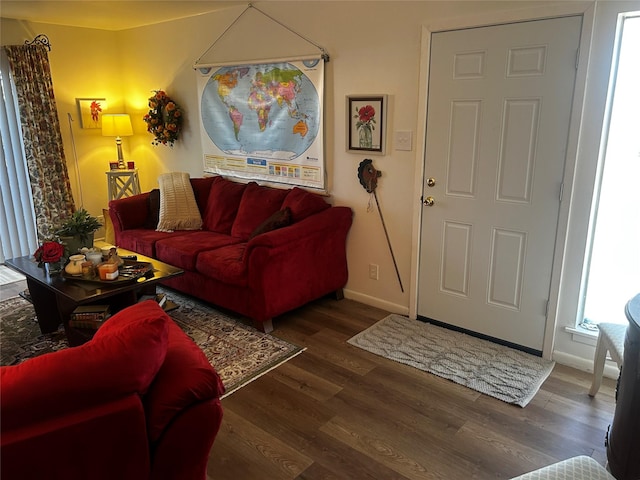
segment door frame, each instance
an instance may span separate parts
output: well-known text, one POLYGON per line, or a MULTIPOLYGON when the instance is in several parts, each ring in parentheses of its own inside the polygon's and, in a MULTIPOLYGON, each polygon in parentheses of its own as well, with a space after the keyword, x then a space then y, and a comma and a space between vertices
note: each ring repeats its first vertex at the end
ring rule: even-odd
POLYGON ((409 317, 416 320, 418 305, 420 249, 423 208, 421 201, 423 195, 425 170, 427 115, 429 83, 429 66, 431 58, 431 35, 438 32, 554 18, 579 15, 583 17, 580 45, 572 105, 563 177, 564 191, 560 205, 555 242, 553 262, 542 354, 544 359, 552 359, 558 310, 565 247, 567 240, 572 188, 577 166, 579 138, 587 75, 588 60, 591 44, 591 38, 595 16, 594 2, 573 2, 551 7, 536 7, 515 12, 502 12, 479 16, 458 18, 423 26, 421 36, 418 106, 418 125, 425 128, 416 132, 416 145, 420 146, 416 151, 414 183, 414 193, 417 207, 414 211, 412 229, 411 276, 409 296, 409 317))

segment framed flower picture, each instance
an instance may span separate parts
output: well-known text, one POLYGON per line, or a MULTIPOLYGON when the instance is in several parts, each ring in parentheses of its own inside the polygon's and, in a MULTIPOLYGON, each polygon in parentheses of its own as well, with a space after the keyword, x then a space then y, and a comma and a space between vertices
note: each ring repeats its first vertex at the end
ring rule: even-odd
POLYGON ((384 155, 386 146, 386 123, 387 95, 347 95, 346 100, 346 121, 347 129, 346 136, 346 150, 353 153, 364 152, 374 154, 384 155))
POLYGON ((105 98, 76 98, 79 113, 81 128, 86 129, 95 129, 102 128, 102 115, 107 109, 107 103, 105 98))

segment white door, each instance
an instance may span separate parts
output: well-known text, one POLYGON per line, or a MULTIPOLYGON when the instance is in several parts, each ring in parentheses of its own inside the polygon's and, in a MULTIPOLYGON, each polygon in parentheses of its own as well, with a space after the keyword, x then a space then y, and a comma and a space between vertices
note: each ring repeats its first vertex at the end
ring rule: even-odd
POLYGON ((423 198, 432 197, 432 206, 424 205, 421 231, 418 300, 418 315, 538 352, 542 350, 560 200, 582 17, 561 18, 437 33, 432 34, 429 85, 423 198))

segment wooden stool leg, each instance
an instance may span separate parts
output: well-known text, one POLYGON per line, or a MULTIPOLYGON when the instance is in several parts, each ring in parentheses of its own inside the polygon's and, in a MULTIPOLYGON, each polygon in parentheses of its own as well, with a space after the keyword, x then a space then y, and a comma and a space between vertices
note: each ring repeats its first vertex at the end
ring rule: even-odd
POLYGON ((594 397, 598 391, 601 385, 607 351, 608 351, 605 340, 601 333, 598 337, 596 350, 594 358, 594 365, 593 380, 591 388, 589 392, 589 396, 594 397))

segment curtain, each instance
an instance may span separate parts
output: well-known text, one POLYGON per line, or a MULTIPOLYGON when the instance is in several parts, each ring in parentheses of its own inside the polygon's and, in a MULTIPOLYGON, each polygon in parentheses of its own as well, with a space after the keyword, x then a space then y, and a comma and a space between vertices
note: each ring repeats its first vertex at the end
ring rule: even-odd
POLYGON ((0 48, 0 209, 0 263, 4 263, 5 259, 28 255, 34 251, 37 246, 37 238, 32 196, 24 154, 22 138, 18 115, 17 96, 10 73, 9 63, 4 50, 0 48))
POLYGON ((75 210, 63 146, 46 46, 35 45, 4 46, 8 58, 17 94, 24 149, 32 193, 38 240, 42 241, 52 237, 56 226, 60 224, 75 210))

